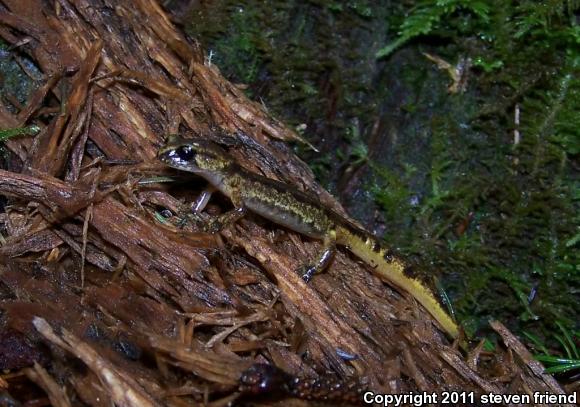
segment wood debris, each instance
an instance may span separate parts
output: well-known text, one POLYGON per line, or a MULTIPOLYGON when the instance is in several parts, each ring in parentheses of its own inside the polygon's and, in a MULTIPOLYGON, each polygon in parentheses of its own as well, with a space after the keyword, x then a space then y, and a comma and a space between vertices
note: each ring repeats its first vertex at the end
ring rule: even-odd
MULTIPOLYGON (((306 285, 295 272, 301 260, 313 258, 320 244, 251 216, 217 235, 174 221, 205 187, 201 179, 189 178, 161 166, 154 158, 166 135, 180 132, 225 143, 241 165, 320 196, 325 203, 344 214, 338 203, 316 183, 310 170, 281 141, 300 141, 299 137, 222 77, 218 69, 207 62, 200 46, 179 32, 156 1, 62 0, 0 0, 0 36, 35 67, 25 73, 40 83, 22 107, 12 98, 0 99, 0 127, 10 128, 34 124, 41 128, 40 135, 15 138, 5 143, 10 156, 0 174, 0 195, 9 197, 0 219, 4 241, 0 251, 0 398, 31 405, 151 406, 222 405, 254 401, 239 392, 240 377, 253 366, 269 362, 291 376, 319 380, 310 383, 356 382, 377 393, 459 390, 474 393, 497 392, 563 391, 547 377, 504 328, 494 325, 506 343, 506 349, 491 355, 478 352, 467 359, 440 334, 429 316, 409 296, 383 284, 345 251, 338 253, 330 270, 306 285), (518 356, 508 362, 519 379, 511 384, 497 381, 496 366, 506 363, 510 351, 518 356), (147 182, 155 177, 169 177, 177 181, 171 184, 147 182)), ((209 215, 227 210, 227 199, 210 201, 209 215)), ((315 403, 293 400, 295 406, 315 403)), ((263 405, 273 405, 276 401, 262 400, 263 405)))

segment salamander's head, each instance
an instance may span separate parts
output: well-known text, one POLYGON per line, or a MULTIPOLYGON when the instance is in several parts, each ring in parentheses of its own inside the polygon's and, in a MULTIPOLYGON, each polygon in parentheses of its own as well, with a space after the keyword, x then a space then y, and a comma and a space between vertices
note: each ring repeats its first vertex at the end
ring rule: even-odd
POLYGON ((158 151, 158 159, 168 166, 181 170, 191 172, 206 177, 209 175, 222 173, 228 169, 234 162, 227 152, 216 144, 210 141, 197 139, 185 139, 175 135, 171 135, 164 146, 158 151))

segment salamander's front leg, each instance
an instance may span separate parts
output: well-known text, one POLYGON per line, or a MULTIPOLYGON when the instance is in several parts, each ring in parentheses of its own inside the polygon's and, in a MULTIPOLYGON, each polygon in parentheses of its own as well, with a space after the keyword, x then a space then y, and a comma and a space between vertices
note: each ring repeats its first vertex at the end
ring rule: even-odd
POLYGON ((314 274, 324 271, 328 266, 334 255, 336 251, 336 235, 335 231, 332 231, 325 236, 323 244, 323 248, 316 261, 313 265, 309 265, 302 267, 299 269, 302 273, 302 279, 306 282, 310 281, 314 274))
POLYGON ((182 227, 190 221, 198 227, 203 228, 207 223, 207 214, 206 216, 202 213, 207 205, 215 189, 210 186, 202 191, 193 203, 180 211, 179 217, 180 219, 177 224, 180 227, 182 227))
POLYGON ((220 231, 225 227, 236 222, 244 216, 247 212, 245 208, 240 202, 236 201, 237 204, 235 209, 222 214, 216 217, 211 217, 203 213, 203 212, 213 193, 216 191, 215 188, 209 187, 202 192, 191 206, 191 210, 183 217, 179 224, 182 225, 188 220, 192 221, 199 227, 206 232, 211 233, 216 233, 220 231))
POLYGON ((222 214, 215 218, 211 220, 206 229, 209 233, 216 233, 222 230, 223 228, 235 223, 243 217, 244 217, 247 212, 246 208, 243 205, 232 210, 222 214))
POLYGON ((208 203, 213 193, 214 191, 215 193, 215 188, 211 187, 207 187, 207 188, 203 190, 192 205, 191 209, 194 214, 196 214, 200 213, 204 210, 208 203))
POLYGON ((231 201, 234 206, 234 209, 220 215, 212 220, 208 226, 208 231, 212 233, 217 233, 225 227, 235 223, 239 220, 246 215, 247 211, 245 206, 243 202, 237 194, 233 194, 229 197, 231 201))

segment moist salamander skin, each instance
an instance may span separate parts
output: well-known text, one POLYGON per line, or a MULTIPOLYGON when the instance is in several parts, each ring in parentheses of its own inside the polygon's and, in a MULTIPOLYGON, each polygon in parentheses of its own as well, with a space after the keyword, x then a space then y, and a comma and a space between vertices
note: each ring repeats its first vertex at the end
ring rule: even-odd
POLYGON ((366 263, 375 275, 385 282, 390 283, 412 295, 433 317, 444 331, 453 338, 459 337, 459 327, 444 310, 431 290, 419 280, 413 277, 408 266, 390 250, 379 243, 376 238, 324 206, 315 199, 287 184, 264 177, 240 167, 230 155, 218 145, 210 141, 201 139, 187 139, 177 136, 170 136, 165 146, 160 149, 158 155, 159 160, 171 167, 196 174, 206 179, 213 188, 219 191, 229 198, 236 209, 231 219, 238 219, 248 210, 298 233, 324 242, 324 248, 315 264, 305 268, 303 278, 307 281, 317 272, 322 271, 329 263, 337 244, 345 247, 360 259, 366 263))

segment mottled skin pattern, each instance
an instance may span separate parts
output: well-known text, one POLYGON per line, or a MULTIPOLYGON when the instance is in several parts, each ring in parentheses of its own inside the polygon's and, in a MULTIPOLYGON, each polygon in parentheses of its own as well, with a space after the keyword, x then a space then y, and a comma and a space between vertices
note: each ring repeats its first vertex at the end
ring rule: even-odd
POLYGON ((332 223, 328 218, 322 208, 297 199, 287 188, 283 189, 278 188, 282 185, 266 178, 262 180, 254 178, 254 174, 250 173, 236 166, 224 180, 223 190, 230 192, 232 201, 238 200, 248 209, 276 223, 287 227, 299 233, 318 239, 323 239, 328 230, 332 227, 332 223))
POLYGON ((260 397, 271 399, 281 399, 287 397, 292 397, 306 400, 326 403, 334 405, 363 405, 363 395, 364 389, 357 381, 341 381, 334 378, 301 378, 293 376, 272 365, 264 364, 255 364, 241 374, 239 388, 243 396, 260 397))
POLYGON ((206 179, 213 187, 229 197, 241 217, 245 209, 249 210, 280 225, 312 238, 324 240, 324 250, 316 265, 309 268, 304 276, 305 280, 328 265, 336 244, 342 245, 370 266, 374 274, 382 280, 393 284, 411 294, 434 318, 453 339, 459 336, 459 328, 441 306, 429 288, 412 276, 410 268, 400 259, 393 255, 389 249, 382 247, 375 237, 354 225, 324 206, 315 199, 283 183, 269 179, 241 168, 228 153, 214 143, 204 140, 193 140, 172 136, 158 154, 160 160, 171 167, 196 174, 206 179))

